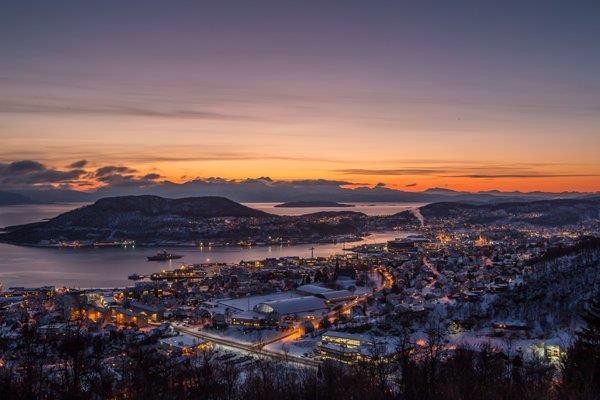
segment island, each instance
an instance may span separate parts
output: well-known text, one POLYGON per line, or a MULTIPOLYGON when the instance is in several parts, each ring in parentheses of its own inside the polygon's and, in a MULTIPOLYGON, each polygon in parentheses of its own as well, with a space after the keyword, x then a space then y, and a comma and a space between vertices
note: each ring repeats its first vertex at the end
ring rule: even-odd
POLYGON ((372 232, 397 230, 415 231, 424 226, 459 227, 488 232, 490 223, 507 230, 523 226, 529 229, 580 226, 597 222, 600 208, 600 196, 582 198, 488 204, 473 204, 454 202, 432 203, 415 210, 407 210, 393 215, 373 216, 349 210, 331 210, 292 216, 270 214, 222 197, 195 197, 174 199, 144 195, 103 198, 92 204, 70 211, 48 220, 22 225, 5 227, 0 234, 0 242, 22 245, 49 247, 107 247, 137 245, 163 248, 176 246, 211 247, 233 245, 247 246, 316 243, 353 242, 372 232))
POLYGON ((49 247, 108 247, 132 245, 159 247, 183 246, 210 247, 238 244, 245 246, 311 243, 324 243, 360 240, 368 231, 388 229, 392 226, 416 226, 418 222, 413 215, 408 213, 385 219, 373 219, 362 213, 347 211, 320 212, 298 216, 281 216, 254 209, 222 197, 197 197, 172 199, 146 195, 103 198, 92 204, 67 212, 49 220, 23 225, 5 227, 0 236, 0 242, 16 244, 49 247))
POLYGON ((333 201, 294 201, 290 202, 287 202, 273 206, 279 208, 306 208, 310 207, 321 208, 337 208, 356 207, 352 204, 348 204, 340 203, 333 201))

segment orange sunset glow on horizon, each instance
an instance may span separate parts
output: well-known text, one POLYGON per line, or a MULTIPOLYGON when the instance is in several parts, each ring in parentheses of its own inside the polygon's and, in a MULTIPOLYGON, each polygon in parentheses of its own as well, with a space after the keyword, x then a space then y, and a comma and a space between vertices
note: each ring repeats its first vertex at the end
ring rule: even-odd
POLYGON ((23 186, 65 188, 88 191, 111 185, 131 186, 142 177, 145 185, 213 178, 239 180, 267 177, 277 181, 328 180, 348 188, 381 184, 400 191, 422 191, 433 187, 465 191, 502 191, 591 192, 600 191, 600 77, 600 55, 594 37, 581 22, 578 39, 564 34, 569 22, 549 14, 542 27, 526 19, 540 10, 523 7, 508 27, 493 6, 480 6, 481 20, 469 19, 457 10, 410 5, 405 10, 388 3, 366 9, 335 4, 316 8, 309 4, 273 4, 260 12, 246 4, 181 5, 171 8, 152 3, 143 9, 122 3, 116 12, 101 5, 88 8, 71 5, 67 14, 59 2, 14 23, 9 16, 23 11, 9 8, 4 15, 0 69, 3 96, 0 102, 0 167, 8 177, 0 181, 6 188, 23 186), (25 180, 9 174, 23 161, 38 163, 25 180), (116 174, 97 174, 97 168, 118 166, 116 174), (69 168, 84 159, 85 165, 69 168))

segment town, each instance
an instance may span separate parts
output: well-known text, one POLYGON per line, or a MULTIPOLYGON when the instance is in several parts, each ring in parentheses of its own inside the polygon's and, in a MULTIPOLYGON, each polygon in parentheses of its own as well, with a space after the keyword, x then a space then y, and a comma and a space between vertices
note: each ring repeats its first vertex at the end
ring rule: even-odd
MULTIPOLYGON (((222 263, 182 264, 178 269, 157 271, 147 280, 137 280, 132 286, 113 289, 30 288, 12 287, 1 293, 0 334, 3 338, 15 338, 22 324, 34 327, 40 335, 64 335, 76 327, 102 341, 110 341, 116 334, 133 343, 143 343, 146 351, 159 351, 171 357, 183 357, 210 349, 218 353, 218 359, 243 368, 252 368, 262 359, 272 359, 314 369, 326 360, 353 363, 392 357, 403 340, 415 347, 426 347, 437 332, 446 352, 459 347, 479 348, 489 346, 499 351, 514 352, 524 357, 543 357, 556 364, 570 341, 570 328, 575 322, 574 304, 558 304, 542 318, 531 304, 525 311, 519 305, 525 297, 544 288, 539 282, 548 277, 534 267, 553 254, 557 257, 581 249, 591 249, 588 261, 561 274, 564 285, 554 285, 553 291, 564 300, 568 293, 595 273, 591 265, 599 259, 598 239, 590 236, 598 227, 592 224, 583 230, 519 228, 500 226, 478 232, 444 221, 433 221, 417 234, 384 243, 358 246, 346 252, 327 257, 263 259, 230 264, 222 263)), ((109 346, 103 356, 103 365, 109 369, 123 349, 109 346)), ((11 362, 10 357, 3 356, 2 365, 11 362)), ((14 350, 9 343, 5 355, 14 350)))

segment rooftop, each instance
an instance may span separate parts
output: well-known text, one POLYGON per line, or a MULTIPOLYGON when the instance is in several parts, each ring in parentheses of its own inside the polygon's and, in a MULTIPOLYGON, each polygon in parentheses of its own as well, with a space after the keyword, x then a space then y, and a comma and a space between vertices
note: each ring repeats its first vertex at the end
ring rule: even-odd
POLYGON ((286 315, 327 309, 323 299, 312 296, 303 297, 281 300, 269 301, 258 304, 255 307, 255 311, 263 313, 275 313, 279 315, 286 315))

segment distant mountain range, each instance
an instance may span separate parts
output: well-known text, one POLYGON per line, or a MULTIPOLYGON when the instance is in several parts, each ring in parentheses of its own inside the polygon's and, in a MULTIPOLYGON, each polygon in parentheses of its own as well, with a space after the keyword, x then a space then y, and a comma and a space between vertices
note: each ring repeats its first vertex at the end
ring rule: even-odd
POLYGON ((36 202, 28 197, 24 195, 12 192, 0 191, 0 205, 13 205, 32 204, 36 202))
POLYGON ((97 198, 96 194, 65 189, 18 189, 20 190, 0 191, 0 205, 38 204, 61 203, 84 202, 90 202, 97 198))
POLYGON ((217 178, 195 180, 183 183, 177 183, 166 181, 142 187, 110 186, 87 192, 64 189, 13 189, 0 192, 0 204, 54 203, 59 202, 91 202, 101 198, 129 195, 152 195, 169 198, 179 198, 205 196, 225 197, 238 202, 308 202, 317 201, 340 202, 404 202, 427 203, 449 201, 480 203, 514 202, 542 200, 560 198, 575 198, 598 195, 595 193, 564 192, 560 193, 536 192, 509 192, 493 191, 471 192, 455 191, 443 188, 433 188, 418 192, 410 192, 393 189, 381 184, 371 187, 348 188, 346 182, 324 180, 276 181, 269 178, 248 179, 240 181, 225 180, 217 178), (18 196, 23 196, 20 201, 18 196))

